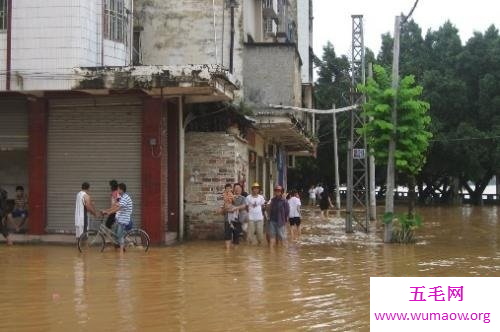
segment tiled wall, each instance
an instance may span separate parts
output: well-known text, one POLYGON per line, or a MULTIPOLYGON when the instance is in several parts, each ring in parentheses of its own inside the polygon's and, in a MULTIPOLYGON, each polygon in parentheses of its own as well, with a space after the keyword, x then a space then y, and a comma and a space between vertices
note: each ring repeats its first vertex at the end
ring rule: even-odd
MULTIPOLYGON (((128 53, 124 44, 102 39, 102 0, 49 0, 43 1, 17 0, 13 2, 12 19, 12 80, 11 86, 13 90, 68 89, 73 85, 75 77, 72 68, 79 67, 109 65, 115 66, 128 64, 128 53), (104 56, 100 53, 104 45, 104 56)), ((5 33, 0 33, 0 68, 5 71, 6 67, 5 53, 6 43, 5 33)), ((0 88, 5 90, 5 81, 0 88)))

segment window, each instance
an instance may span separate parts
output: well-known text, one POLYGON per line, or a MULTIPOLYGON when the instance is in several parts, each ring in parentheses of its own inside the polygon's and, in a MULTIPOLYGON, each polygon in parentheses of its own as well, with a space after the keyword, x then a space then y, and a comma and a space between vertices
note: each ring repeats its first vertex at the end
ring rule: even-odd
POLYGON ((266 18, 264 22, 264 33, 268 35, 272 35, 276 34, 276 24, 273 18, 266 18))
POLYGON ((0 0, 0 31, 2 30, 6 30, 7 28, 7 0, 0 0))
POLYGON ((128 44, 128 17, 129 11, 125 7, 124 0, 105 0, 104 17, 104 37, 111 40, 118 42, 128 44))
POLYGON ((142 63, 142 59, 141 40, 141 36, 142 28, 140 27, 134 27, 133 34, 133 49, 132 47, 133 54, 133 58, 132 63, 134 66, 141 65, 142 63))

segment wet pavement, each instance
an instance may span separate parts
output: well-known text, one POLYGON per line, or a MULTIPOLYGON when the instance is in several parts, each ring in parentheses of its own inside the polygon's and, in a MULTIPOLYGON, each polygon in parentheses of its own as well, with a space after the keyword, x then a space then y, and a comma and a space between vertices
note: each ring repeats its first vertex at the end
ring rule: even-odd
POLYGON ((76 248, 71 246, 0 245, 0 309, 2 313, 0 331, 112 331, 255 331, 266 330, 369 331, 369 276, 500 276, 500 252, 497 241, 500 237, 500 207, 464 207, 457 208, 427 208, 418 210, 424 217, 424 228, 418 232, 418 242, 413 245, 383 245, 379 236, 382 232, 345 234, 342 219, 319 220, 319 212, 307 213, 301 242, 271 251, 266 247, 241 246, 226 253, 222 242, 192 242, 172 247, 153 247, 148 253, 126 253, 123 257, 108 248, 104 253, 79 254, 76 248))

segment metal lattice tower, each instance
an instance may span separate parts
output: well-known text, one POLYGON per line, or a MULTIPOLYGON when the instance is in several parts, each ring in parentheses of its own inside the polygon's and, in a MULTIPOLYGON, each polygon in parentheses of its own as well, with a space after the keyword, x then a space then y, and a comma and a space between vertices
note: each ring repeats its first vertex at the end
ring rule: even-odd
MULTIPOLYGON (((358 134, 357 130, 363 126, 365 120, 361 115, 361 109, 359 108, 349 112, 350 132, 348 143, 347 170, 347 185, 346 230, 347 234, 353 232, 353 220, 366 231, 368 231, 369 214, 368 175, 368 162, 365 136, 358 134)), ((357 92, 357 84, 365 84, 365 53, 363 31, 363 15, 352 15, 352 56, 351 69, 352 73, 351 90, 351 104, 362 104, 364 101, 364 96, 357 92)))

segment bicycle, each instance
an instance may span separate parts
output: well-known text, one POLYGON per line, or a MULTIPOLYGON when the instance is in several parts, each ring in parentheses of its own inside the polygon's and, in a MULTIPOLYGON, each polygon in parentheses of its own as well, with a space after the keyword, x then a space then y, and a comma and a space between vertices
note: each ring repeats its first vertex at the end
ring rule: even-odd
MULTIPOLYGON (((112 243, 115 247, 119 245, 117 234, 112 230, 106 227, 106 226, 101 218, 98 230, 92 229, 85 232, 78 238, 78 248, 80 252, 96 251, 101 252, 104 250, 107 242, 112 243)), ((139 228, 133 228, 125 232, 124 239, 124 249, 127 251, 142 251, 147 252, 149 248, 150 238, 147 232, 139 228)))

